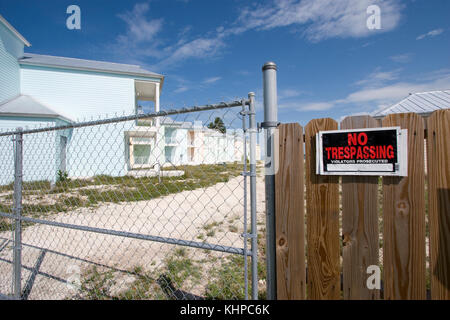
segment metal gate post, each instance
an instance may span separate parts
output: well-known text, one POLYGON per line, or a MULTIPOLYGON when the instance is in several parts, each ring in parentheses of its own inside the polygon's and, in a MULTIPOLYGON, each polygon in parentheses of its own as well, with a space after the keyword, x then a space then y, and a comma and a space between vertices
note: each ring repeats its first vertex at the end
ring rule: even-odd
POLYGON ((244 213, 243 217, 244 231, 242 235, 244 240, 244 289, 245 293, 244 299, 248 301, 248 267, 247 258, 248 260, 247 249, 248 236, 247 227, 247 173, 248 175, 247 168, 247 140, 246 117, 246 106, 244 101, 242 101, 242 109, 241 113, 242 117, 243 141, 243 152, 244 156, 243 163, 243 169, 244 191, 244 213))
POLYGON ((15 221, 14 244, 14 256, 13 261, 14 265, 13 269, 14 275, 13 285, 14 291, 14 295, 16 299, 21 299, 21 273, 22 263, 21 259, 22 243, 21 239, 22 233, 21 227, 22 203, 22 189, 23 167, 23 139, 22 128, 17 128, 17 132, 14 139, 14 165, 15 169, 14 180, 14 203, 15 221))
POLYGON ((265 129, 265 137, 266 141, 265 148, 265 187, 266 209, 266 250, 267 278, 266 282, 267 286, 267 300, 276 300, 276 249, 275 242, 276 238, 275 231, 275 175, 277 168, 274 137, 276 129, 278 125, 277 116, 277 80, 276 76, 277 70, 277 65, 273 62, 266 62, 262 68, 263 74, 264 113, 264 121, 260 126, 265 129))
POLYGON ((250 142, 250 188, 251 232, 251 250, 252 254, 251 258, 252 276, 252 300, 258 300, 258 271, 257 267, 258 263, 257 227, 256 202, 256 138, 257 130, 255 108, 255 93, 251 92, 247 95, 250 101, 249 108, 249 122, 250 142))

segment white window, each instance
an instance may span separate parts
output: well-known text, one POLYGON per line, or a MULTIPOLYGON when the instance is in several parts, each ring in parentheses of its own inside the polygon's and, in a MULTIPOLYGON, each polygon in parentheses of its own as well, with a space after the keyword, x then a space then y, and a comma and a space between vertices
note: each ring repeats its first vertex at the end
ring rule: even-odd
POLYGON ((153 138, 147 137, 129 137, 130 155, 130 162, 131 168, 146 168, 152 165, 151 160, 151 154, 152 150, 153 138))

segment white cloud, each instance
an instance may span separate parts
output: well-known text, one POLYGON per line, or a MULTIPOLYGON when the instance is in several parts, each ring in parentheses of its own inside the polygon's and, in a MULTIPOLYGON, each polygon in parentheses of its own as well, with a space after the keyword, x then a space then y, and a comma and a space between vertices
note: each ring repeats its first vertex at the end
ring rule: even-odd
POLYGON ((423 80, 420 82, 399 82, 375 88, 364 88, 348 95, 344 100, 344 101, 348 103, 373 102, 378 105, 384 102, 394 103, 412 93, 418 92, 438 90, 442 90, 450 88, 450 71, 444 72, 435 71, 427 75, 416 77, 423 80))
POLYGON ((211 84, 216 82, 222 79, 220 78, 222 77, 210 77, 212 78, 208 78, 203 81, 204 84, 211 84))
MULTIPOLYGON (((193 27, 188 26, 181 30, 171 44, 167 44, 167 40, 160 36, 164 23, 164 19, 151 18, 151 10, 148 2, 135 4, 132 9, 117 16, 126 23, 126 31, 117 36, 116 42, 112 47, 112 51, 121 58, 150 68, 157 71, 175 66, 188 59, 201 59, 218 57, 226 45, 225 39, 232 35, 236 35, 249 30, 267 30, 282 27, 292 26, 301 29, 302 34, 311 41, 317 41, 337 37, 367 37, 379 31, 384 32, 394 29, 399 23, 403 6, 399 0, 339 0, 271 0, 263 4, 258 4, 242 9, 235 22, 228 26, 220 25, 213 30, 202 35, 190 36, 193 27), (368 16, 366 9, 373 4, 378 4, 381 9, 381 30, 369 30, 366 23, 368 16), (142 62, 149 58, 156 58, 155 62, 151 65, 142 62)), ((293 96, 293 92, 286 92, 286 97, 293 96)))
POLYGON ((174 90, 175 93, 181 93, 186 91, 189 90, 189 87, 185 86, 181 86, 174 90))
POLYGON ((219 49, 224 46, 221 35, 214 35, 206 37, 200 36, 189 39, 188 35, 192 32, 192 27, 188 26, 182 29, 178 34, 173 43, 168 45, 166 40, 160 36, 164 23, 164 19, 156 19, 150 18, 151 14, 149 3, 138 3, 130 10, 118 15, 121 20, 125 22, 127 31, 117 36, 116 41, 110 48, 114 54, 129 61, 148 66, 148 64, 141 62, 148 58, 156 58, 157 62, 153 64, 150 68, 156 71, 162 68, 166 68, 177 64, 184 60, 191 58, 200 59, 215 56, 219 49))
POLYGON ((231 32, 238 33, 251 29, 262 30, 266 30, 280 27, 295 26, 303 26, 303 35, 312 41, 318 41, 330 38, 339 37, 366 37, 378 32, 385 32, 394 29, 399 23, 403 6, 399 0, 386 0, 381 2, 374 0, 302 0, 298 1, 294 0, 277 0, 269 4, 259 5, 255 8, 247 8, 243 9, 238 20, 240 25, 235 27, 231 32), (368 16, 366 11, 369 6, 377 3, 381 10, 381 30, 368 30, 367 23, 368 16))
POLYGON ((166 51, 172 51, 168 53, 168 57, 162 60, 154 66, 157 68, 160 68, 174 65, 180 62, 189 58, 205 58, 214 56, 218 51, 221 48, 225 45, 221 39, 217 38, 197 38, 171 50, 166 51))
POLYGON ((420 75, 416 78, 423 80, 420 82, 398 82, 381 85, 377 87, 363 87, 347 95, 345 98, 327 101, 320 101, 316 102, 312 101, 306 103, 292 102, 288 104, 280 104, 280 108, 282 107, 302 111, 322 111, 345 106, 358 109, 358 112, 371 112, 385 108, 397 102, 406 97, 411 93, 439 90, 448 90, 450 87, 450 69, 441 69, 424 75, 420 75))
POLYGON ((127 32, 126 36, 128 41, 138 42, 147 41, 151 41, 154 37, 161 29, 163 21, 162 19, 147 20, 144 15, 149 11, 149 7, 148 3, 142 3, 140 4, 136 4, 131 12, 127 12, 118 15, 127 25, 127 32))
POLYGON ((381 71, 378 67, 376 70, 369 75, 364 79, 357 81, 355 84, 359 86, 363 86, 374 87, 380 86, 386 83, 387 82, 398 79, 401 69, 398 69, 390 71, 381 71))
POLYGON ((225 39, 232 35, 236 35, 249 30, 267 30, 282 27, 292 26, 300 29, 302 34, 311 41, 317 41, 337 37, 366 37, 379 32, 384 32, 394 29, 399 23, 403 6, 399 0, 340 0, 270 0, 265 3, 243 8, 232 25, 220 25, 213 30, 196 36, 191 36, 192 27, 188 26, 180 31, 171 44, 167 44, 167 40, 160 36, 164 25, 164 19, 151 18, 151 11, 148 2, 135 4, 133 9, 117 16, 126 23, 126 32, 118 36, 112 48, 115 54, 143 65, 148 65, 140 62, 148 58, 156 58, 156 62, 149 67, 156 71, 175 66, 188 59, 201 59, 217 57, 226 45, 225 39), (366 23, 368 18, 367 7, 376 3, 381 9, 381 30, 369 30, 366 23))
POLYGON ((333 102, 316 102, 314 103, 310 103, 300 106, 299 109, 305 111, 322 111, 331 109, 334 105, 333 102))
POLYGON ((390 57, 391 60, 398 63, 407 63, 411 61, 412 59, 412 54, 408 53, 404 53, 406 54, 401 54, 393 56, 390 57))
POLYGON ((299 96, 303 94, 303 92, 299 90, 293 89, 282 89, 284 90, 280 90, 280 91, 278 94, 278 98, 281 99, 285 99, 299 96))
POLYGON ((159 56, 158 51, 156 48, 157 44, 156 37, 161 30, 163 25, 163 19, 149 19, 145 16, 149 13, 149 3, 139 3, 134 6, 132 10, 118 15, 119 18, 126 23, 127 27, 126 32, 118 36, 116 46, 120 49, 129 51, 138 49, 138 54, 148 56, 159 56))
POLYGON ((437 29, 430 31, 427 33, 420 35, 415 39, 417 40, 421 40, 427 37, 434 37, 443 33, 444 31, 444 29, 437 29))
POLYGON ((178 33, 178 37, 183 38, 190 32, 192 31, 192 27, 193 26, 189 25, 181 29, 182 30, 178 33))

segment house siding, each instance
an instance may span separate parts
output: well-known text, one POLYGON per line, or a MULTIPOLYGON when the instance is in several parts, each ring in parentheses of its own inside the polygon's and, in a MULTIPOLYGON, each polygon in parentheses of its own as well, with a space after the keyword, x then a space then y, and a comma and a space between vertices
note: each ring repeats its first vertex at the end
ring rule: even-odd
POLYGON ((125 114, 129 115, 135 112, 135 98, 134 79, 99 74, 78 72, 74 70, 71 72, 50 68, 45 68, 21 65, 21 93, 25 95, 29 95, 71 119, 88 120, 92 117, 121 115, 125 114))
MULTIPOLYGON (((58 156, 56 139, 59 133, 52 131, 42 133, 30 134, 23 134, 23 181, 39 181, 43 180, 50 181, 55 181, 56 177, 58 156)), ((0 181, 0 185, 5 185, 14 181, 14 144, 13 140, 14 136, 2 136, 0 139, 0 163, 1 168, 0 181)), ((40 127, 47 127, 62 124, 56 120, 32 118, 23 119, 7 118, 0 118, 0 126, 3 131, 14 131, 20 127, 24 130, 40 127)))
POLYGON ((14 36, 4 25, 0 23, 0 103, 19 95, 20 91, 20 67, 17 59, 23 55, 23 43, 14 36))
POLYGON ((125 131, 130 129, 130 121, 125 124, 121 123, 93 126, 73 129, 67 143, 67 170, 69 177, 78 178, 87 178, 98 175, 122 176, 127 173, 128 152, 127 151, 125 131))
MULTIPOLYGON (((21 93, 32 96, 37 100, 55 110, 62 115, 70 119, 82 121, 88 121, 94 119, 133 114, 135 110, 135 96, 134 79, 74 71, 70 72, 49 68, 38 68, 26 66, 22 66, 21 73, 22 78, 21 87, 21 93)), ((114 176, 124 175, 127 171, 126 150, 124 130, 130 127, 130 123, 115 125, 104 125, 75 129, 71 133, 67 142, 67 171, 70 177, 88 177, 100 174, 106 174, 114 176)))

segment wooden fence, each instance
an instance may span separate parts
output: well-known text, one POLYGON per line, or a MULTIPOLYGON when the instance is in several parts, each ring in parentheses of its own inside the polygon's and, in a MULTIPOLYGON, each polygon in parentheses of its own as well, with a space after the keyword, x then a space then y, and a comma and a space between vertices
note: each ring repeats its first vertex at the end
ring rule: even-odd
POLYGON ((323 176, 315 174, 315 134, 321 131, 338 129, 338 123, 331 119, 316 119, 309 122, 304 129, 297 123, 279 125, 279 166, 275 177, 277 290, 277 299, 450 299, 450 110, 439 110, 426 119, 414 113, 388 115, 380 123, 369 116, 357 116, 344 119, 340 124, 340 129, 348 129, 399 126, 403 129, 408 129, 408 177, 340 176, 323 176), (380 266, 382 285, 381 290, 367 288, 367 268, 371 265, 380 266), (425 173, 424 145, 427 145, 427 177, 425 173))

